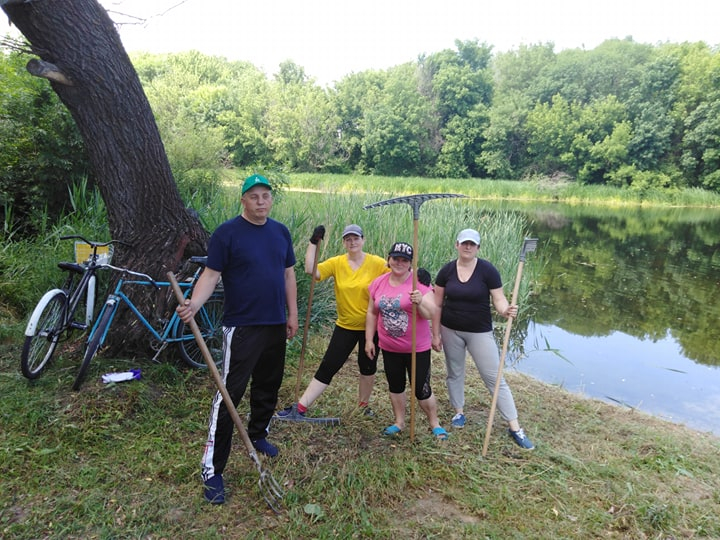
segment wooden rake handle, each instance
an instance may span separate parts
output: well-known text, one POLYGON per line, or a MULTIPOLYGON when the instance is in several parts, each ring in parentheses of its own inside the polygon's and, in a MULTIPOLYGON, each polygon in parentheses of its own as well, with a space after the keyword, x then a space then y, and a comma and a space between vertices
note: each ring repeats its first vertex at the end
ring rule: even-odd
MULTIPOLYGON (((486 456, 496 409, 499 389, 503 374, 503 369, 507 352, 514 317, 510 316, 508 319, 505 331, 501 355, 498 368, 497 376, 494 388, 482 452, 482 457, 486 456)), ((510 305, 516 305, 526 254, 535 251, 537 244, 537 238, 526 238, 523 245, 520 255, 518 268, 511 299, 510 305)))
MULTIPOLYGON (((497 375, 493 393, 484 442, 481 456, 485 457, 488 449, 491 431, 496 409, 499 389, 503 374, 503 369, 509 343, 512 325, 514 317, 510 316, 507 322, 503 342, 502 351, 499 363, 497 375)), ((511 300, 510 305, 516 304, 524 262, 520 261, 511 300)))
MULTIPOLYGON (((418 306, 412 302, 411 339, 411 350, 410 413, 410 440, 414 442, 415 434, 416 408, 415 390, 417 379, 417 328, 418 306)), ((412 290, 414 291, 417 287, 418 232, 419 226, 419 220, 414 218, 413 221, 413 250, 412 273, 412 290)))
POLYGON ((311 316, 311 311, 316 281, 316 275, 319 257, 321 240, 318 240, 315 251, 313 263, 306 315, 303 332, 303 335, 299 361, 295 391, 295 403, 298 403, 301 381, 304 369, 304 363, 309 327, 311 316))
MULTIPOLYGON (((262 472, 261 464, 247 432, 222 379, 198 326, 194 318, 189 321, 190 327, 213 379, 215 384, 223 399, 230 415, 238 430, 245 446, 259 471, 262 472)), ((185 299, 173 272, 168 272, 167 276, 171 284, 174 293, 179 303, 184 305, 185 299)))

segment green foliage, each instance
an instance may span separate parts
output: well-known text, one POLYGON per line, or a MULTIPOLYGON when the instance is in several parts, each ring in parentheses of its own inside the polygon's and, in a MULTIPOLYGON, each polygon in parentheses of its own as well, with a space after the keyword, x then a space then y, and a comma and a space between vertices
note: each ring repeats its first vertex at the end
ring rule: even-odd
POLYGON ((417 68, 411 64, 405 64, 388 70, 382 94, 372 94, 364 113, 363 151, 363 165, 366 170, 376 174, 406 176, 419 172, 426 173, 431 166, 436 150, 433 136, 437 131, 437 121, 429 102, 423 98, 420 92, 417 68))
POLYGON ((451 178, 474 177, 481 176, 482 168, 478 166, 477 157, 481 151, 485 133, 489 123, 488 109, 484 104, 479 104, 465 116, 454 116, 441 131, 441 135, 444 141, 434 169, 434 176, 451 178))
POLYGON ((97 189, 89 187, 87 182, 81 181, 69 190, 68 197, 70 203, 67 211, 55 220, 46 214, 34 221, 39 225, 36 234, 32 237, 21 236, 10 233, 0 234, 0 306, 18 315, 23 319, 33 308, 44 292, 51 288, 60 286, 65 276, 57 267, 57 263, 63 261, 74 261, 74 241, 61 241, 59 236, 77 234, 96 241, 110 240, 104 203, 97 189))
POLYGON ((338 142, 337 128, 339 120, 325 91, 316 86, 304 83, 304 78, 285 74, 281 76, 282 84, 273 86, 271 93, 271 102, 266 116, 267 144, 274 157, 274 161, 287 168, 300 171, 323 171, 327 163, 331 162, 338 142))
POLYGON ((530 110, 530 106, 526 98, 517 92, 497 99, 489 114, 489 123, 483 135, 485 140, 482 146, 482 150, 476 159, 476 164, 491 178, 519 178, 530 160, 527 152, 529 135, 525 125, 530 110))
POLYGON ((0 96, 0 190, 0 211, 5 230, 25 235, 36 233, 44 226, 40 221, 47 216, 53 221, 65 210, 68 203, 68 187, 88 176, 88 162, 80 136, 72 118, 45 80, 29 76, 23 67, 29 57, 20 53, 5 54, 0 49, 0 78, 4 88, 0 96))
POLYGON ((439 133, 442 143, 436 165, 432 170, 434 175, 455 178, 481 175, 483 171, 478 166, 476 156, 481 152, 484 139, 484 132, 489 123, 488 112, 492 99, 493 90, 491 73, 489 68, 491 57, 491 47, 485 45, 479 46, 476 41, 462 42, 456 41, 457 52, 446 50, 430 56, 422 65, 425 72, 422 77, 429 80, 430 91, 429 96, 436 107, 439 118, 439 133))
MULTIPOLYGON (((713 101, 700 104, 694 111, 689 114, 685 122, 687 129, 683 142, 682 166, 688 176, 697 178, 697 185, 709 190, 716 191, 720 190, 720 92, 718 92, 718 98, 713 101)), ((720 76, 720 69, 717 74, 720 76)))
MULTIPOLYGON (((454 49, 445 49, 389 69, 349 74, 330 88, 320 88, 303 68, 288 59, 269 80, 256 66, 196 52, 133 56, 133 61, 154 112, 176 181, 185 200, 194 206, 204 206, 227 178, 227 168, 281 168, 288 171, 347 173, 455 178, 533 179, 564 177, 582 184, 611 185, 638 192, 691 186, 719 192, 720 52, 701 43, 647 45, 627 39, 610 39, 592 50, 567 50, 556 53, 552 44, 537 44, 493 56, 490 44, 457 40, 454 49)), ((83 177, 92 181, 74 123, 45 81, 28 76, 21 67, 26 58, 16 54, 2 54, 0 61, 5 90, 0 100, 0 135, 5 143, 0 150, 0 207, 5 227, 33 231, 44 210, 56 216, 67 202, 66 187, 83 177)))

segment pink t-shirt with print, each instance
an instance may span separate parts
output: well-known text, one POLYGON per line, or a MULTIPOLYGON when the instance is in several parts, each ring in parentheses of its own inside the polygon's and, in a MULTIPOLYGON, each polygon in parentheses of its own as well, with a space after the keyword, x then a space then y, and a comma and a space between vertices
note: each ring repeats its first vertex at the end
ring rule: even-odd
MULTIPOLYGON (((412 353, 412 331, 411 327, 412 315, 412 303, 409 295, 412 290, 412 273, 404 283, 398 286, 392 286, 389 282, 390 274, 384 274, 373 281, 369 287, 370 296, 378 312, 378 329, 379 345, 381 349, 398 353, 412 353)), ((424 351, 431 348, 431 334, 429 321, 422 318, 417 309, 416 324, 416 351, 424 351)), ((425 296, 431 288, 418 282, 417 287, 425 296)))

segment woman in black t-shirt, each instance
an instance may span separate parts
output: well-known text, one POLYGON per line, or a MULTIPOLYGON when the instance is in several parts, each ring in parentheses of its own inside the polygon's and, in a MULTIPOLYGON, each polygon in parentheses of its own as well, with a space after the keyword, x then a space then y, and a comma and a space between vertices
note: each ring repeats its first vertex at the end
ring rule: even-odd
MULTIPOLYGON (((498 374, 499 355, 493 332, 490 301, 497 312, 504 317, 517 317, 517 306, 510 305, 503 291, 501 277, 496 268, 488 261, 477 257, 480 241, 480 234, 471 228, 459 232, 455 246, 459 257, 440 268, 435 281, 435 299, 437 307, 432 327, 433 339, 432 346, 435 351, 444 351, 447 371, 447 386, 450 401, 456 412, 451 423, 454 428, 462 428, 466 421, 464 413, 464 390, 466 355, 469 351, 485 385, 492 394, 498 374)), ((508 423, 510 435, 521 448, 532 450, 534 446, 519 424, 517 411, 511 390, 503 378, 500 383, 497 404, 500 414, 508 423)))

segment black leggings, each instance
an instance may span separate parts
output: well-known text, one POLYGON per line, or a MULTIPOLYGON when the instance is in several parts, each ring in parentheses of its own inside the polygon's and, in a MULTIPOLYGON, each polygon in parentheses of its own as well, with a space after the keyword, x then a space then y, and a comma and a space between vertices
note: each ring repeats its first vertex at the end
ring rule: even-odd
MULTIPOLYGON (((358 345, 358 365, 361 375, 375 375, 377 368, 377 354, 371 360, 365 353, 365 330, 348 330, 336 325, 324 357, 313 378, 328 386, 337 372, 341 369, 356 345, 358 345)), ((377 333, 374 339, 377 351, 377 333)))
MULTIPOLYGON (((400 394, 405 391, 407 380, 411 378, 411 371, 412 357, 411 353, 396 353, 383 350, 383 359, 386 376, 390 393, 400 394)), ((416 399, 420 401, 428 399, 432 394, 430 383, 431 370, 430 369, 431 352, 429 348, 427 351, 416 352, 416 368, 415 395, 416 399)))

